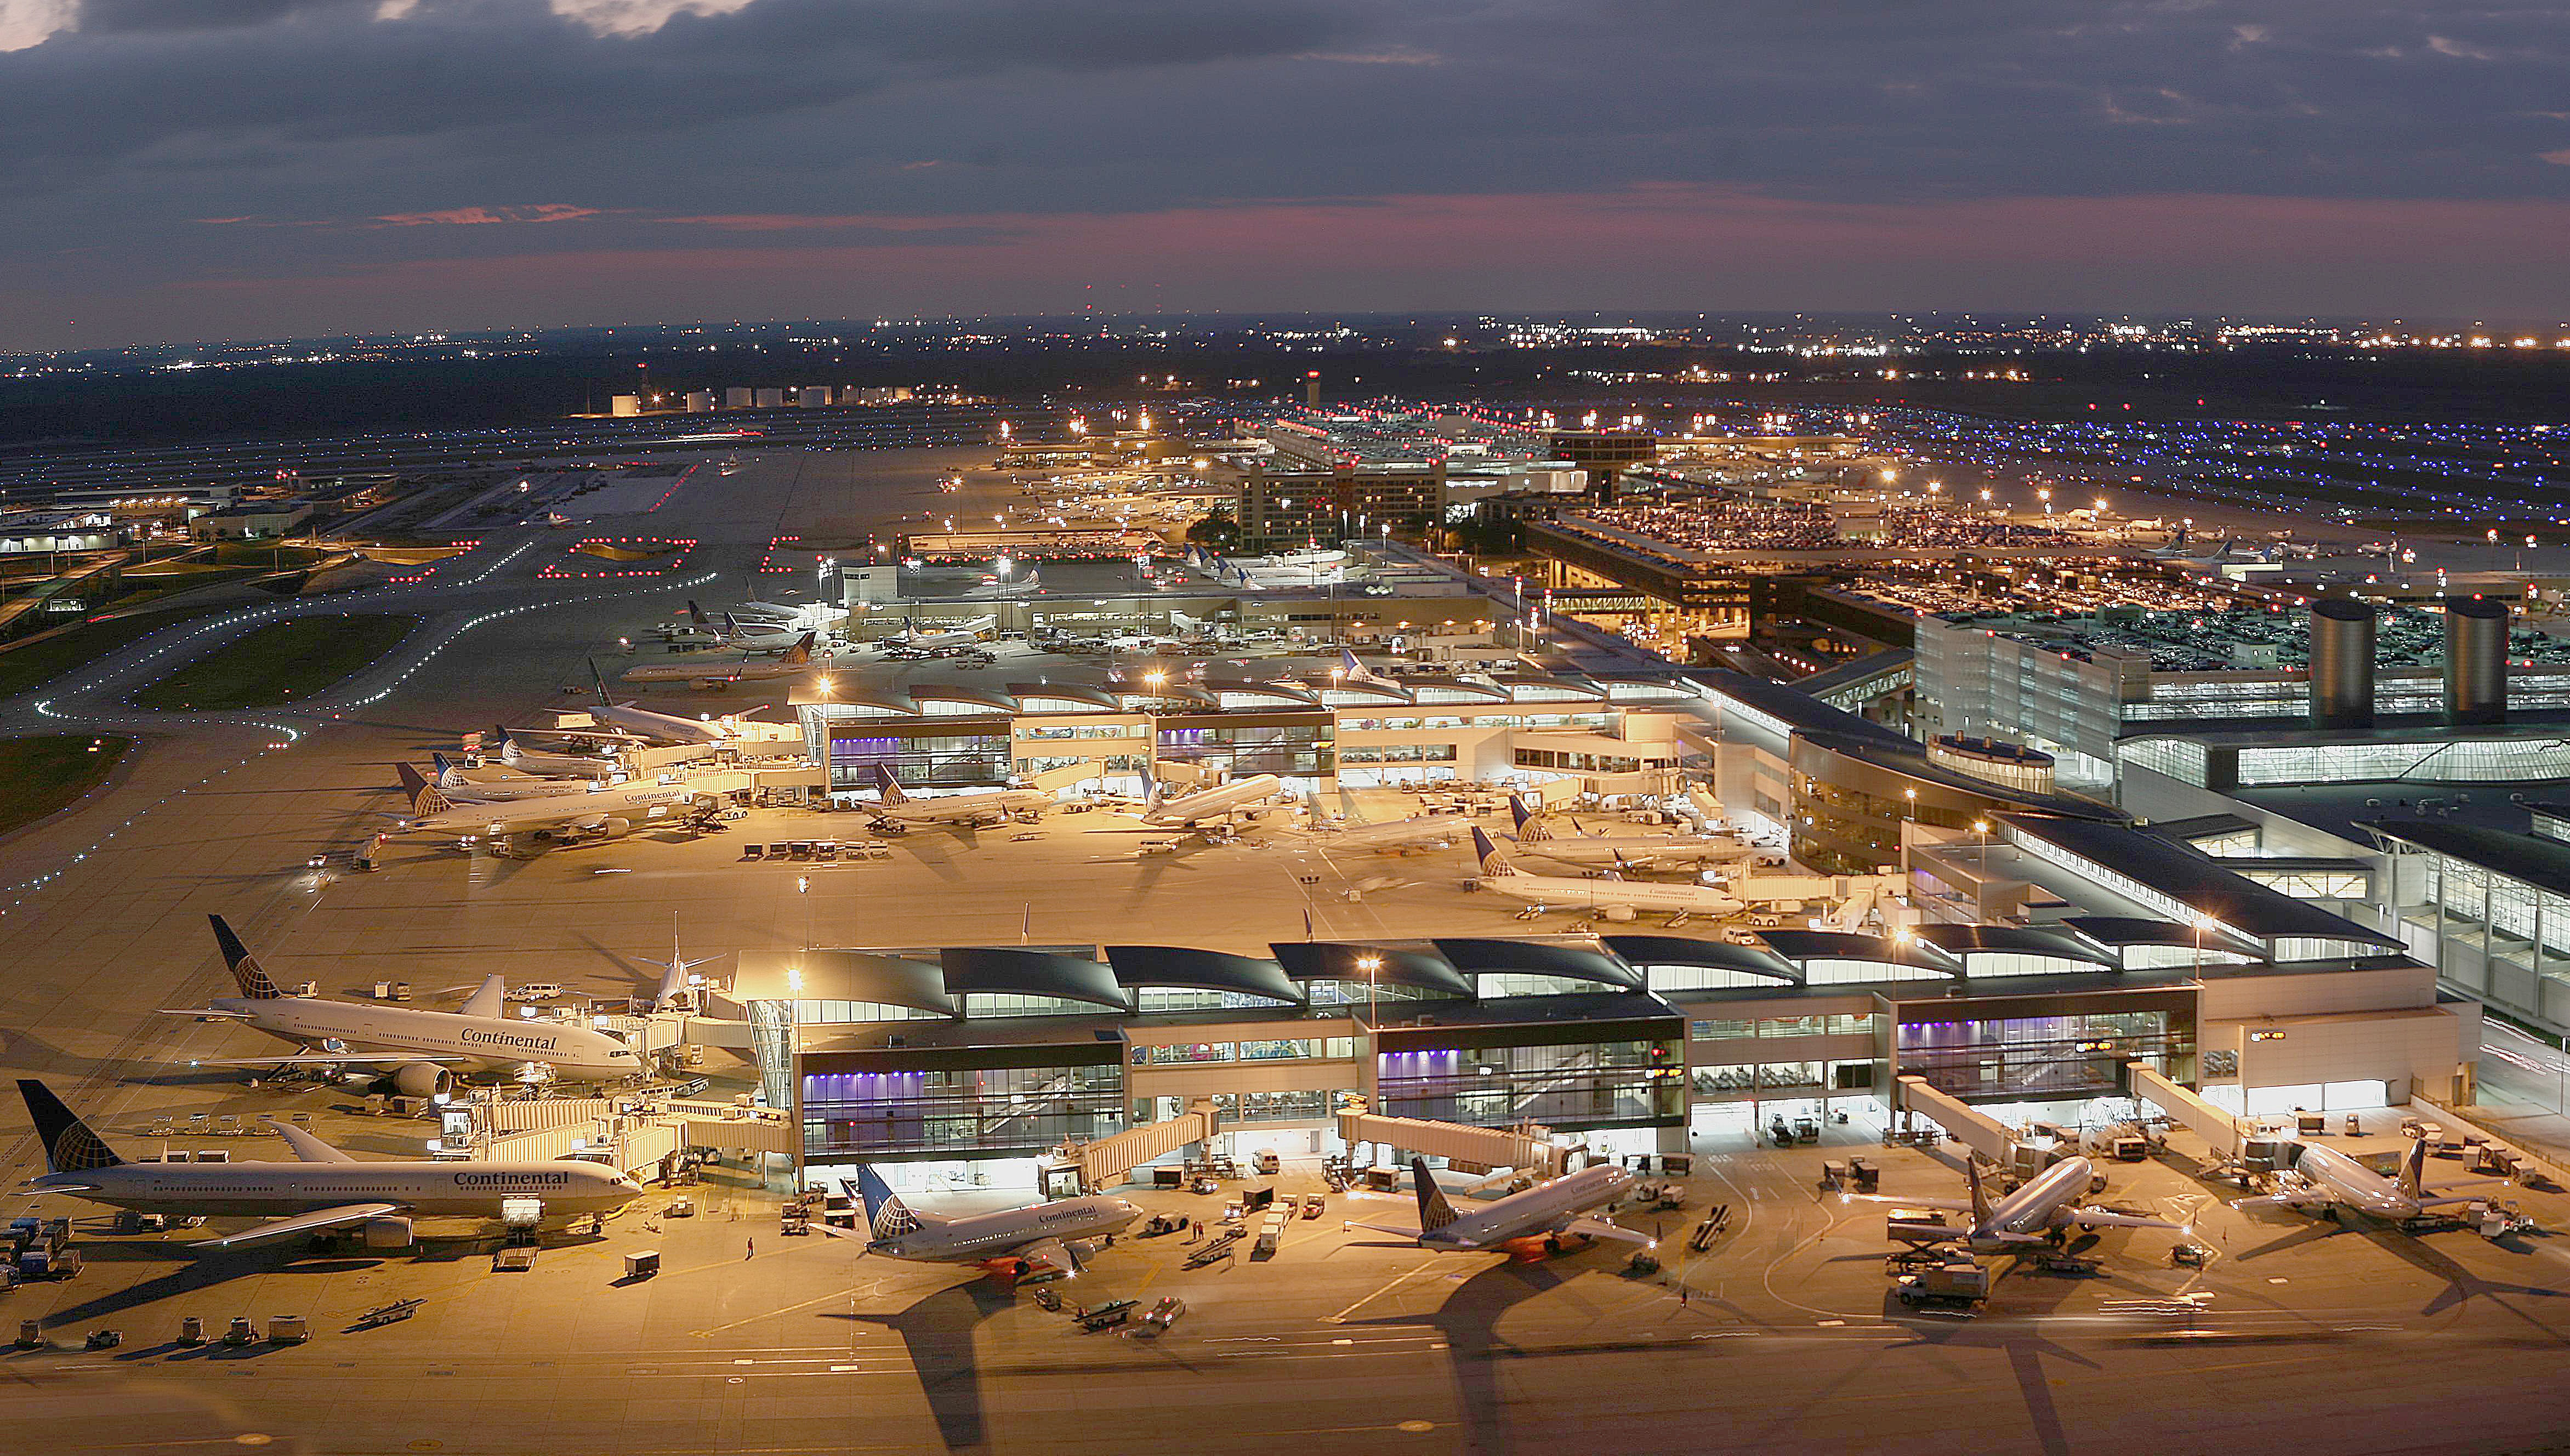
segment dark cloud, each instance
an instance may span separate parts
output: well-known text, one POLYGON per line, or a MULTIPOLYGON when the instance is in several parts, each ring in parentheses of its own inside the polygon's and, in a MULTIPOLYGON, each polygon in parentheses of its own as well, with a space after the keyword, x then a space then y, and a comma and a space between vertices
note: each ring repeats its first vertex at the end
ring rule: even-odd
POLYGON ((0 31, 1 182, 0 268, 56 284, 223 276, 255 259, 262 276, 501 250, 663 249, 718 232, 746 249, 811 236, 1015 236, 1021 220, 1318 201, 1699 189, 1831 205, 2214 196, 2393 203, 2561 202, 2570 196, 2570 105, 2558 83, 2570 56, 2570 17, 2560 9, 2370 0, 2095 0, 2072 6, 2034 0, 1833 0, 1715 5, 1686 0, 34 0, 0 31), (570 209, 549 227, 359 227, 369 218, 520 215, 570 209), (218 231, 191 220, 246 217, 331 226, 218 231), (827 220, 753 227, 674 219, 827 220))

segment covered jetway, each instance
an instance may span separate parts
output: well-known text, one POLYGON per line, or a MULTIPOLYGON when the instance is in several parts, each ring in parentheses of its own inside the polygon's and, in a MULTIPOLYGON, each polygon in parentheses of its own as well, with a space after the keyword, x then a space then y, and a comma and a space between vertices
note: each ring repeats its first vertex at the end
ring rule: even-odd
POLYGON ((1064 1158, 1077 1165, 1082 1187, 1093 1190, 1122 1183, 1132 1169, 1184 1148, 1206 1142, 1219 1133, 1219 1118, 1210 1099, 1194 1099, 1177 1117, 1141 1125, 1096 1142, 1069 1145, 1062 1150, 1064 1158))
POLYGON ((1349 1147, 1368 1142, 1421 1155, 1490 1168, 1521 1168, 1547 1179, 1561 1175, 1565 1153, 1551 1144, 1544 1128, 1528 1127, 1513 1129, 1475 1127, 1456 1123, 1380 1116, 1356 1108, 1338 1114, 1339 1134, 1349 1147))
POLYGON ((1931 1120, 1947 1134, 1990 1163, 2006 1165, 2016 1140, 2009 1128, 1955 1098, 1930 1086, 1923 1077, 1901 1076, 1896 1085, 1898 1107, 1931 1120))
POLYGON ((2203 1139, 2218 1154, 2232 1158, 2240 1155, 2243 1135, 2242 1125, 2228 1112, 2139 1061, 2126 1064, 2133 1095, 2158 1107, 2172 1119, 2203 1139))

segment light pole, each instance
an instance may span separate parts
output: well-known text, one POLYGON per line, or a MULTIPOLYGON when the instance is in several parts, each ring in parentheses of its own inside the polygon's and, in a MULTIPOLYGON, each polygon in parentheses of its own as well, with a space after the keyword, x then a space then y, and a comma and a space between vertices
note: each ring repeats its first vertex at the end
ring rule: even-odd
POLYGON ((1377 1013, 1379 973, 1382 963, 1381 956, 1368 954, 1360 958, 1358 965, 1366 974, 1369 987, 1369 997, 1367 1023, 1370 1037, 1378 1020, 1377 1013))

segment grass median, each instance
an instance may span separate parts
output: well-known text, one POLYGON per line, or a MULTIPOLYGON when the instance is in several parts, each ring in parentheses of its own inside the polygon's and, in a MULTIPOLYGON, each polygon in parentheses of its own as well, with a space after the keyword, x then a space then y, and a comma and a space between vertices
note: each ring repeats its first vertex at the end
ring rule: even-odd
POLYGON ((60 734, 0 740, 0 834, 37 821, 67 806, 104 780, 134 741, 126 737, 85 734, 60 734))
POLYGON ((308 699, 367 666, 395 647, 414 627, 418 619, 405 615, 309 616, 264 626, 188 663, 134 695, 137 706, 162 711, 225 711, 276 706, 308 699))
POLYGON ((162 629, 223 609, 207 607, 178 609, 88 623, 0 651, 0 700, 33 690, 162 629))

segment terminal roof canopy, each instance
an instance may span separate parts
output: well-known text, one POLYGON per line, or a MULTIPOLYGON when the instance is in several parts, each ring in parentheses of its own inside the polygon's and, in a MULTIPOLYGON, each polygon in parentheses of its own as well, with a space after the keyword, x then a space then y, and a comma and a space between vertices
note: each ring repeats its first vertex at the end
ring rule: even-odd
POLYGON ((1636 968, 1656 965, 1728 970, 1798 985, 1804 980, 1798 968, 1769 951, 1746 946, 1674 936, 1604 936, 1601 943, 1636 968))
POLYGON ((2555 894, 2570 896, 2570 844, 2536 835, 2514 833, 2484 826, 2435 820, 2397 819, 2374 822, 2371 826, 2387 838, 2458 859, 2555 894))
POLYGON ((1472 982, 1441 956, 1369 944, 1307 941, 1274 943, 1271 947, 1288 976, 1296 981, 1329 980, 1363 983, 1372 978, 1385 985, 1471 997, 1477 993, 1472 982), (1364 963, 1370 958, 1378 963, 1371 974, 1364 963))
POLYGON ((1958 957, 1977 952, 2007 952, 2075 960, 2111 968, 2118 966, 2116 960, 2095 950, 2070 935, 2030 927, 1990 924, 1930 923, 1914 928, 1916 938, 1958 957))
POLYGON ((2293 938, 2367 943, 2398 950, 2404 946, 2396 937, 2362 927, 2333 912, 2245 878, 2197 850, 2132 825, 2011 812, 2001 817, 2012 832, 2042 841, 2250 937, 2265 941, 2293 938))
POLYGON ((1959 959, 1930 943, 1917 938, 1904 939, 1844 932, 1801 929, 1780 929, 1753 931, 1779 955, 1798 964, 1819 960, 1845 960, 1904 966, 1960 976, 1961 970, 1959 959))
POLYGON ((741 1000, 842 1000, 894 1005, 939 1015, 956 1015, 961 1008, 949 992, 940 966, 924 961, 866 951, 816 948, 797 951, 739 951, 732 995, 741 1000))
POLYGON ((1590 981, 1623 989, 1642 990, 1643 975, 1614 955, 1577 946, 1500 939, 1439 938, 1433 941, 1439 951, 1462 973, 1516 972, 1590 981))
POLYGON ((1278 962, 1186 947, 1122 945, 1104 947, 1117 984, 1127 988, 1175 987, 1246 994, 1269 998, 1288 1005, 1305 1002, 1305 993, 1286 974, 1278 962))
MULTIPOLYGON (((2178 922, 2142 917, 2100 916, 2067 916, 2059 923, 2098 945, 2116 949, 2138 945, 2193 947, 2198 943, 2199 930, 2178 922)), ((2218 925, 2204 930, 2202 944, 2206 950, 2254 957, 2262 954, 2259 946, 2218 925)))
POLYGON ((950 947, 940 952, 946 988, 954 994, 987 993, 1023 994, 1083 1002, 1118 1011, 1129 1010, 1129 1001, 1109 966, 1096 960, 1053 951, 1022 948, 950 947))

